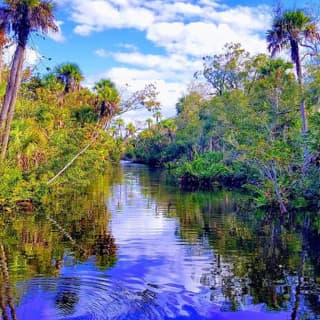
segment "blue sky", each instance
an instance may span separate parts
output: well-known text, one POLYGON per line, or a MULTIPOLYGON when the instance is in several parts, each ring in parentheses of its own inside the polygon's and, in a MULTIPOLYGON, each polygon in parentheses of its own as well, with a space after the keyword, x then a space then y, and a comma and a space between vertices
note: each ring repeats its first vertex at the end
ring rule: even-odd
MULTIPOLYGON (((172 116, 175 112, 175 104, 178 98, 185 93, 195 71, 201 69, 201 59, 203 55, 218 53, 226 42, 240 42, 244 48, 253 53, 266 51, 264 35, 270 25, 272 8, 276 0, 168 0, 56 0, 56 18, 60 26, 60 32, 45 39, 36 35, 31 36, 30 47, 44 57, 37 63, 36 70, 43 73, 47 67, 51 68, 63 62, 74 62, 78 64, 86 77, 85 85, 89 86, 101 78, 110 78, 120 87, 127 83, 131 91, 141 88, 147 83, 155 82, 159 90, 163 116, 172 116)), ((303 5, 309 1, 297 0, 283 0, 284 7, 293 8, 303 5)), ((141 119, 141 112, 127 115, 127 118, 141 119)), ((309 0, 317 5, 320 0, 309 0)))

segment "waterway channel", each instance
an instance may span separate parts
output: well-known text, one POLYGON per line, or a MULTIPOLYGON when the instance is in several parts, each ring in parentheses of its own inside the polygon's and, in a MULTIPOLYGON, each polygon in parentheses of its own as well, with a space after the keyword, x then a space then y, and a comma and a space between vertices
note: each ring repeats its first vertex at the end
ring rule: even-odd
POLYGON ((0 304, 3 319, 33 320, 38 319, 98 320, 111 319, 210 319, 214 320, 251 319, 320 319, 320 238, 308 215, 302 215, 294 221, 283 222, 266 217, 263 212, 249 210, 246 197, 231 191, 201 192, 184 192, 165 182, 163 172, 141 165, 124 162, 120 166, 110 169, 105 175, 94 181, 92 187, 85 190, 69 192, 67 197, 62 194, 49 196, 47 205, 36 214, 24 213, 12 213, 9 218, 2 215, 0 228, 1 250, 0 304))

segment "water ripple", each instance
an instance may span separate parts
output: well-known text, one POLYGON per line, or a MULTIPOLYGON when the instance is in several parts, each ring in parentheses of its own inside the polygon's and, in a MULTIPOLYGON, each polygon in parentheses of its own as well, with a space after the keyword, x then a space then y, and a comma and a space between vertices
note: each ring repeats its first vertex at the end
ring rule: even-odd
POLYGON ((18 307, 18 314, 20 318, 26 320, 33 319, 45 319, 84 320, 133 319, 152 320, 169 318, 179 314, 188 314, 183 307, 192 304, 193 294, 185 291, 184 287, 171 282, 166 285, 159 285, 151 283, 144 283, 141 279, 133 277, 128 279, 125 284, 112 281, 104 274, 88 275, 81 273, 76 276, 66 276, 58 278, 49 278, 37 277, 28 282, 23 282, 19 284, 20 290, 31 293, 24 296, 18 307), (55 303, 49 304, 44 303, 49 298, 55 303))

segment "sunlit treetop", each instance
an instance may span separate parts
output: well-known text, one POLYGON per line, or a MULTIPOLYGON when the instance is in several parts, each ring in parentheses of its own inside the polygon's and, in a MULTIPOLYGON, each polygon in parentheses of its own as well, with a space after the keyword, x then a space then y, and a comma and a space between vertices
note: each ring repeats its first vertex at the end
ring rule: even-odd
MULTIPOLYGON (((306 48, 313 49, 314 44, 318 41, 320 41, 320 35, 316 23, 312 21, 311 17, 307 15, 301 10, 296 10, 292 11, 286 11, 283 15, 275 16, 271 29, 267 31, 267 35, 268 49, 271 53, 272 57, 273 56, 285 49, 288 49, 295 43, 306 48)), ((296 54, 297 54, 296 50, 291 50, 291 55, 292 61, 296 61, 297 57, 296 54)))

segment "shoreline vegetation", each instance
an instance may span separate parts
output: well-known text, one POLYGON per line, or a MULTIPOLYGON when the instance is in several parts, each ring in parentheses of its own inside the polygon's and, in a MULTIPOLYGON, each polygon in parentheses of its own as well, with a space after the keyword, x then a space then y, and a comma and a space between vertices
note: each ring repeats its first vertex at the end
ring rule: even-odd
POLYGON ((156 100, 157 94, 155 86, 151 84, 140 90, 127 95, 126 99, 122 99, 113 82, 108 79, 102 79, 96 83, 92 90, 82 87, 81 82, 84 78, 79 66, 73 63, 63 63, 47 74, 43 75, 34 75, 30 69, 24 68, 25 56, 30 35, 36 32, 44 35, 58 31, 54 16, 54 7, 50 0, 5 0, 0 9, 0 42, 1 60, 4 49, 11 44, 16 46, 10 67, 0 63, 0 92, 3 99, 0 116, 0 150, 1 154, 0 173, 1 178, 0 191, 0 208, 9 210, 16 205, 31 209, 33 203, 40 203, 43 196, 49 192, 49 186, 59 178, 59 186, 76 183, 81 186, 88 184, 90 175, 102 170, 110 163, 119 161, 123 150, 123 142, 112 133, 115 127, 110 127, 115 118, 128 111, 144 108, 156 113, 159 105, 156 100), (75 161, 81 156, 81 161, 75 161))
POLYGON ((189 190, 203 189, 208 190, 227 187, 239 188, 250 194, 255 206, 277 210, 283 215, 294 210, 311 209, 318 212, 320 204, 320 168, 319 137, 320 111, 319 102, 320 78, 318 49, 320 38, 316 22, 302 10, 280 11, 275 15, 271 29, 266 32, 266 43, 271 56, 263 54, 251 55, 242 48, 240 44, 226 44, 223 53, 203 58, 203 69, 195 73, 196 82, 176 105, 177 115, 173 118, 149 123, 147 128, 134 139, 127 151, 126 157, 134 161, 167 168, 181 188, 189 190), (282 50, 288 54, 288 61, 276 57, 282 50))
MULTIPOLYGON (((78 87, 65 93, 65 83, 61 81, 58 72, 59 66, 55 72, 40 77, 30 75, 28 70, 24 70, 24 76, 17 100, 15 116, 11 126, 10 139, 6 158, 0 165, 1 184, 0 189, 0 207, 10 210, 16 206, 26 209, 31 208, 33 203, 41 203, 41 198, 50 192, 50 188, 63 188, 68 185, 86 186, 91 182, 91 177, 103 171, 113 163, 118 163, 124 150, 124 145, 121 138, 115 136, 115 117, 122 112, 134 109, 143 108, 145 103, 151 107, 157 105, 155 87, 150 85, 130 95, 126 101, 120 101, 119 94, 110 80, 102 80, 97 83, 94 91, 81 87, 79 82, 78 87)), ((65 64, 66 67, 71 66, 81 75, 80 69, 76 65, 65 64)), ((2 82, 2 89, 6 82, 2 82)))
POLYGON ((238 44, 225 44, 222 54, 203 57, 203 69, 195 72, 195 80, 187 92, 176 105, 177 116, 162 120, 156 87, 152 84, 134 93, 121 94, 110 79, 103 79, 97 82, 92 90, 82 87, 83 76, 79 66, 73 63, 63 63, 47 74, 35 76, 30 69, 23 67, 25 52, 30 34, 34 32, 46 33, 57 31, 52 6, 48 1, 7 0, 1 8, 0 31, 1 52, 8 43, 18 43, 11 67, 1 64, 0 94, 3 99, 0 121, 0 145, 1 153, 0 174, 0 208, 9 211, 14 207, 30 210, 50 192, 51 184, 58 188, 74 184, 86 186, 91 176, 123 158, 142 163, 166 168, 182 189, 193 190, 213 190, 217 188, 238 188, 249 194, 256 207, 275 208, 283 215, 293 210, 308 208, 318 211, 320 204, 320 104, 320 75, 318 50, 320 37, 315 20, 302 10, 284 11, 279 10, 274 17, 271 29, 266 31, 266 45, 272 57, 265 54, 250 55, 238 44), (149 110, 154 117, 146 120, 145 127, 139 130, 131 123, 125 124, 121 117, 123 113, 141 108, 149 110), (288 54, 288 61, 275 57, 282 51, 288 54))

